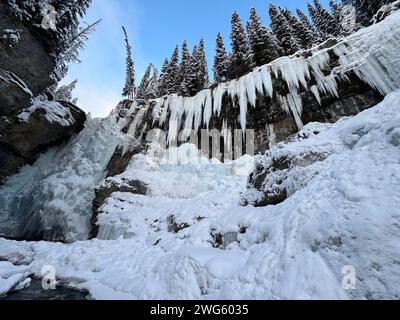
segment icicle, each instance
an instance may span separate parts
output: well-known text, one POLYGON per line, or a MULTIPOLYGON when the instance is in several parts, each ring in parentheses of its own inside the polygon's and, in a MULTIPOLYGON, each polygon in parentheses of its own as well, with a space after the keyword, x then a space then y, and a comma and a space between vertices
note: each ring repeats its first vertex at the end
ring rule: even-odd
POLYGON ((304 89, 308 89, 307 83, 307 79, 310 79, 310 75, 308 63, 303 59, 297 59, 286 57, 284 57, 275 61, 277 62, 271 65, 276 78, 280 75, 283 80, 287 83, 289 90, 294 90, 298 91, 300 89, 300 85, 302 85, 304 89))
POLYGON ((312 73, 314 77, 317 81, 318 82, 325 78, 323 71, 329 68, 330 60, 330 56, 328 51, 323 51, 316 54, 315 54, 307 60, 308 64, 312 71, 312 73))
POLYGON ((339 96, 337 90, 337 83, 335 77, 336 76, 329 76, 319 82, 319 88, 320 86, 325 95, 328 94, 333 97, 335 97, 339 98, 339 96))
POLYGON ((267 97, 268 97, 272 98, 273 94, 273 86, 272 82, 271 71, 269 67, 267 66, 262 68, 261 67, 261 72, 263 83, 264 89, 266 93, 267 97))
POLYGON ((295 119, 296 125, 299 130, 303 129, 304 125, 302 119, 301 120, 302 110, 302 100, 300 95, 296 93, 294 93, 288 95, 289 106, 295 119))
POLYGON ((263 80, 263 78, 262 69, 258 69, 257 71, 253 72, 252 76, 254 84, 255 87, 257 91, 260 95, 264 95, 263 80))
POLYGON ((224 95, 226 91, 225 85, 224 83, 220 83, 213 91, 213 100, 214 98, 213 110, 214 114, 218 115, 218 117, 221 113, 222 105, 222 100, 224 95))
POLYGON ((289 94, 285 97, 281 96, 277 93, 277 97, 280 102, 281 105, 283 110, 288 114, 292 114, 295 120, 298 129, 301 130, 304 126, 304 125, 301 118, 302 112, 302 101, 300 95, 296 94, 289 94))
POLYGON ((276 145, 276 136, 273 124, 267 124, 267 129, 269 140, 269 147, 270 149, 276 145))
MULTIPOLYGON (((254 74, 249 74, 248 76, 244 77, 243 77, 246 87, 246 89, 248 100, 252 107, 255 107, 256 105, 257 96, 256 93, 256 86, 254 80, 256 78, 254 74)), ((247 112, 247 105, 246 107, 246 114, 247 112)))
POLYGON ((203 114, 203 107, 205 104, 205 103, 207 96, 207 90, 204 90, 199 93, 199 94, 195 96, 194 107, 195 111, 194 112, 194 124, 193 129, 197 131, 200 128, 203 114))
POLYGON ((247 111, 248 101, 247 96, 246 77, 241 77, 238 82, 239 90, 238 95, 240 111, 240 123, 242 131, 245 132, 247 124, 247 111))
POLYGON ((318 88, 316 86, 312 86, 310 89, 311 93, 312 92, 319 104, 320 106, 321 104, 321 98, 318 88))
POLYGON ((208 130, 212 114, 212 95, 211 90, 206 90, 205 93, 206 97, 205 98, 205 102, 203 114, 203 123, 206 127, 208 130))

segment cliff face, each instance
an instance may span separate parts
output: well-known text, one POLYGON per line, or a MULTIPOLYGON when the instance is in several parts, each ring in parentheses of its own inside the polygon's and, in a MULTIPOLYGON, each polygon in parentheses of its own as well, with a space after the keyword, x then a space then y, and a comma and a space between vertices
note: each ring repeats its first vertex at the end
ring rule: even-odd
POLYGON ((86 119, 85 113, 71 104, 50 102, 46 98, 31 100, 44 93, 48 87, 56 84, 57 80, 53 75, 56 64, 54 52, 55 46, 49 33, 37 26, 27 25, 7 14, 4 4, 0 4, 0 183, 4 182, 7 177, 17 172, 21 166, 27 163, 31 164, 36 160, 39 153, 54 144, 69 138, 72 134, 80 131, 86 119))

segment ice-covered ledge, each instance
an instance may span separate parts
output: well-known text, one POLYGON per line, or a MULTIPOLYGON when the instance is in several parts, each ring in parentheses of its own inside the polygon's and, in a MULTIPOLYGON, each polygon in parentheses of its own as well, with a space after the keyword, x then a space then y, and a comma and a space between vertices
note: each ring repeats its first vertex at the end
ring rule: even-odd
POLYGON ((364 29, 344 39, 332 47, 320 50, 316 48, 306 51, 300 52, 293 56, 280 58, 267 65, 258 68, 237 80, 219 84, 212 88, 201 91, 195 97, 183 97, 176 95, 167 96, 154 100, 154 106, 152 115, 154 124, 163 127, 166 121, 170 136, 176 135, 177 128, 196 130, 202 127, 209 127, 212 116, 220 116, 224 97, 228 95, 234 105, 238 106, 240 110, 239 123, 241 129, 245 130, 248 126, 247 116, 249 107, 258 108, 257 99, 259 95, 277 102, 286 113, 292 115, 295 120, 297 129, 302 129, 303 101, 301 93, 310 92, 321 105, 323 97, 339 97, 338 88, 338 82, 349 81, 348 73, 355 73, 357 77, 384 96, 400 86, 400 57, 398 53, 400 49, 400 11, 390 16, 383 22, 364 29), (274 87, 275 79, 279 84, 283 82, 285 86, 284 92, 274 87))

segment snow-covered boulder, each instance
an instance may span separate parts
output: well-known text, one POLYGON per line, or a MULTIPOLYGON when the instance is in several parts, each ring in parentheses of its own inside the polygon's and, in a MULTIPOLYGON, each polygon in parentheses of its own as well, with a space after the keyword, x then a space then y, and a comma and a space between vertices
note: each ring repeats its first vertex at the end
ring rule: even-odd
POLYGON ((30 284, 31 280, 29 277, 30 273, 29 267, 25 266, 14 266, 11 262, 0 261, 0 297, 4 296, 10 291, 15 290, 19 290, 24 288, 30 284))
POLYGON ((29 108, 25 109, 17 115, 0 118, 0 152, 2 159, 0 162, 0 183, 4 182, 7 177, 16 173, 23 164, 28 163, 33 164, 41 152, 46 150, 48 147, 66 140, 82 129, 86 120, 86 114, 81 110, 70 103, 50 101, 40 97, 33 100, 33 104, 29 108))
POLYGON ((329 143, 323 142, 321 146, 311 145, 302 141, 314 137, 335 126, 331 124, 310 123, 304 129, 294 136, 268 150, 264 155, 256 156, 256 163, 254 172, 250 175, 246 192, 241 196, 241 203, 244 205, 265 206, 270 205, 275 205, 283 202, 298 190, 306 186, 309 181, 318 174, 320 169, 319 164, 341 148, 335 142, 329 143))
POLYGON ((396 11, 400 9, 400 1, 398 0, 387 4, 383 5, 375 15, 373 18, 373 23, 378 23, 382 21, 392 14, 396 11))

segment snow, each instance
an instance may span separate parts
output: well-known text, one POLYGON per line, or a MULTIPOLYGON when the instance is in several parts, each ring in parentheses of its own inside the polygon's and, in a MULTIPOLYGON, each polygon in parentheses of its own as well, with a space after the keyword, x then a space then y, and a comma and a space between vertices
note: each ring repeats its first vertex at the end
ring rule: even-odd
POLYGON ((30 275, 29 267, 25 266, 14 266, 12 263, 4 261, 0 261, 0 297, 8 293, 9 291, 22 289, 29 285, 31 280, 27 277, 30 275))
MULTIPOLYGON (((380 105, 333 125, 308 124, 292 142, 278 144, 271 150, 272 154, 300 154, 302 150, 329 151, 330 156, 316 165, 313 177, 298 189, 285 201, 278 205, 259 208, 239 206, 240 194, 246 187, 246 175, 236 175, 234 163, 224 165, 214 160, 204 160, 192 145, 186 145, 174 150, 179 163, 144 155, 136 155, 123 175, 111 178, 118 182, 136 179, 148 184, 149 194, 145 196, 119 192, 113 194, 104 205, 99 217, 100 229, 99 239, 68 244, 41 242, 17 242, 0 239, 0 257, 7 257, 15 264, 19 261, 29 262, 29 271, 39 277, 43 265, 55 266, 57 278, 77 288, 87 289, 93 299, 354 299, 400 299, 400 232, 400 114, 399 110, 400 90, 388 95, 380 105), (356 290, 347 290, 342 287, 343 272, 345 266, 353 266, 356 271, 356 290), (225 245, 219 247, 215 240, 219 234, 225 237, 225 245), (175 234, 170 225, 173 221, 180 226, 175 234)), ((294 167, 292 179, 301 179, 304 172, 294 167)), ((241 159, 244 164, 254 159, 241 159)), ((79 199, 80 195, 75 194, 74 199, 79 199)))
POLYGON ((72 115, 69 109, 65 107, 59 103, 55 101, 49 101, 43 97, 40 96, 33 99, 30 107, 26 109, 18 115, 18 119, 24 122, 28 122, 32 114, 40 110, 45 112, 45 116, 47 120, 51 123, 56 123, 62 126, 70 126, 74 124, 75 120, 72 115))

